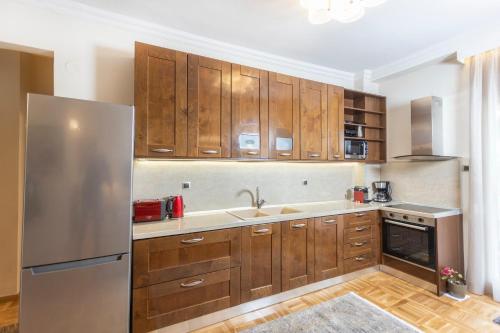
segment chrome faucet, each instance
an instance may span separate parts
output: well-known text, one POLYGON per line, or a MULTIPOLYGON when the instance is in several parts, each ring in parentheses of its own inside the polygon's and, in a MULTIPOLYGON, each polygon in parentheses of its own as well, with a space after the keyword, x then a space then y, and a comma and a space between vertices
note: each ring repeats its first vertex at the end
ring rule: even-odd
POLYGON ((256 188, 256 205, 258 209, 262 208, 262 207, 266 201, 265 200, 260 198, 260 190, 258 186, 256 188))

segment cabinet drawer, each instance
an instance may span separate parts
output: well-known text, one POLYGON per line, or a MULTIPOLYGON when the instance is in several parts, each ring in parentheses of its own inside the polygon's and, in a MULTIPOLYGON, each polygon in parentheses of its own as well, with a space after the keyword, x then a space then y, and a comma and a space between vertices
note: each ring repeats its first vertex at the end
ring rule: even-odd
POLYGON ((136 288, 158 283, 169 281, 240 266, 241 260, 241 228, 230 229, 157 238, 135 241, 133 243, 133 287, 136 288))
POLYGON ((239 304, 240 274, 240 268, 232 268, 161 283, 146 287, 138 288, 133 290, 133 331, 137 333, 147 332, 229 307, 239 304))
POLYGON ((347 259, 344 260, 344 267, 345 273, 348 273, 362 269, 373 266, 376 264, 375 259, 372 253, 371 252, 369 253, 357 256, 347 259))
POLYGON ((348 243, 361 242, 372 239, 373 233, 373 227, 372 225, 368 225, 364 224, 366 225, 360 225, 356 227, 348 228, 344 229, 344 243, 348 243))
POLYGON ((353 257, 358 256, 369 253, 373 253, 373 244, 372 240, 360 240, 362 241, 358 241, 351 243, 345 244, 343 253, 344 259, 352 258, 353 257))
POLYGON ((344 222, 345 228, 353 228, 362 225, 371 224, 375 223, 378 216, 378 215, 377 211, 372 211, 368 212, 363 212, 344 215, 344 222))

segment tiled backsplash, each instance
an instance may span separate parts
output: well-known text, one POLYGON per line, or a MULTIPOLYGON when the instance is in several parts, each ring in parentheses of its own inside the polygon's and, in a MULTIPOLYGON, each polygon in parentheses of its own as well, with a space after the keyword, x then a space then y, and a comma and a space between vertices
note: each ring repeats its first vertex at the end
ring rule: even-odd
POLYGON ((249 207, 252 203, 252 197, 250 193, 255 193, 256 185, 260 187, 262 196, 268 204, 276 204, 334 200, 342 200, 348 188, 354 185, 367 184, 379 179, 379 166, 354 163, 299 163, 265 162, 196 161, 143 161, 139 160, 134 163, 134 199, 158 198, 174 194, 183 194, 186 205, 186 211, 193 211, 242 207, 249 207), (192 189, 183 190, 180 184, 185 181, 191 182, 192 189), (303 180, 307 180, 308 185, 303 185, 303 180))
POLYGON ((393 192, 392 197, 398 200, 423 204, 447 207, 461 207, 460 193, 460 161, 457 159, 446 161, 420 162, 391 162, 386 164, 381 167, 381 180, 390 180, 393 192))

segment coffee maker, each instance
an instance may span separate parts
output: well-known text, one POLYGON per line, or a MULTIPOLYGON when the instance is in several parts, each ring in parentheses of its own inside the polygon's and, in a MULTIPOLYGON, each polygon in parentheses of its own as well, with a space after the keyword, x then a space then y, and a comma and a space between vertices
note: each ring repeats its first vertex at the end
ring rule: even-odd
POLYGON ((390 183, 389 181, 374 181, 373 184, 374 192, 373 197, 373 201, 378 202, 388 202, 392 200, 391 194, 392 192, 391 188, 390 183))

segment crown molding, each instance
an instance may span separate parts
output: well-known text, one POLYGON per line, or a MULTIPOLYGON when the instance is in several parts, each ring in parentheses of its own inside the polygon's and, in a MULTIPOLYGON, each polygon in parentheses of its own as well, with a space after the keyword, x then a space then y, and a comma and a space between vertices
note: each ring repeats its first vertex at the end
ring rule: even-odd
POLYGON ((496 24, 481 27, 451 38, 445 41, 431 45, 431 46, 408 56, 386 65, 373 69, 371 79, 376 82, 398 75, 428 64, 440 62, 451 57, 460 63, 464 63, 466 58, 474 55, 500 46, 500 26, 497 22, 496 24))
POLYGON ((160 25, 103 10, 70 0, 22 0, 22 2, 59 13, 65 15, 69 15, 86 20, 95 21, 116 27, 122 30, 136 33, 153 38, 159 41, 158 46, 177 49, 181 51, 188 52, 254 67, 323 82, 340 85, 351 89, 354 84, 354 73, 339 70, 268 53, 208 38, 160 25))

